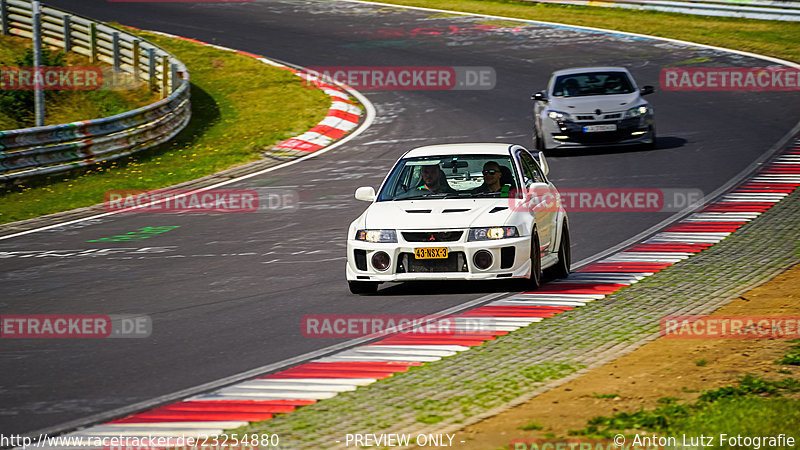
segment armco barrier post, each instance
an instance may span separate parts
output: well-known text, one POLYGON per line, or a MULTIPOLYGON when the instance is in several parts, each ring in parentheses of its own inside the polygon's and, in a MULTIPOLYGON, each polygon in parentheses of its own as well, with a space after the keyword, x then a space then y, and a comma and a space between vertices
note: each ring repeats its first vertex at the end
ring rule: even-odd
POLYGON ((115 74, 121 73, 120 51, 120 47, 119 32, 113 32, 112 36, 113 48, 113 69, 115 74))
POLYGON ((89 26, 90 49, 90 59, 93 64, 97 62, 97 29, 96 25, 93 21, 89 26))
POLYGON ((7 4, 7 0, 0 0, 0 26, 2 26, 2 35, 9 35, 8 28, 8 22, 7 11, 8 13, 7 4))
POLYGON ((156 60, 155 49, 151 47, 148 50, 148 55, 149 59, 148 64, 148 77, 150 89, 151 91, 155 91, 157 89, 156 68, 156 60))
POLYGON ((173 63, 172 63, 170 67, 171 90, 171 91, 175 91, 179 86, 179 81, 177 64, 173 63))
POLYGON ((164 98, 168 97, 170 92, 169 85, 169 77, 170 73, 169 68, 169 57, 165 55, 162 55, 162 69, 161 97, 164 98))
POLYGON ((71 51, 72 44, 71 33, 71 16, 67 14, 63 16, 63 35, 64 49, 64 53, 67 54, 71 51))
POLYGON ((41 32, 41 21, 40 4, 38 0, 34 0, 31 4, 32 22, 33 53, 34 63, 34 101, 35 123, 37 127, 44 126, 45 116, 44 93, 41 81, 41 43, 42 39, 41 32))
POLYGON ((133 73, 134 79, 137 83, 140 79, 140 46, 141 40, 137 39, 134 39, 132 45, 132 55, 133 73))

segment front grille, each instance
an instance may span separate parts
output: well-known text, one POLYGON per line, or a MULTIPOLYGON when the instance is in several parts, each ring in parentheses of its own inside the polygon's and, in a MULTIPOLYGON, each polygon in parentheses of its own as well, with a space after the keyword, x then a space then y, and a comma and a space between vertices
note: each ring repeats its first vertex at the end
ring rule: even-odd
POLYGON ((590 115, 578 115, 575 117, 579 120, 594 120, 594 116, 590 115))
POLYGON ((431 273, 454 272, 468 272, 465 255, 463 252, 450 252, 447 259, 416 259, 413 253, 400 253, 397 265, 397 273, 431 273))
POLYGON ((454 242, 460 240, 463 233, 462 231, 448 231, 444 232, 402 232, 403 238, 408 242, 454 242))

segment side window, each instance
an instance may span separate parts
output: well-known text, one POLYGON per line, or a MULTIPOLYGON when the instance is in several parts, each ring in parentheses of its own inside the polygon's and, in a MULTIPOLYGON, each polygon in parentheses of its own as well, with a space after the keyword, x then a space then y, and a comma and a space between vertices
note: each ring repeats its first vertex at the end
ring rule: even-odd
POLYGON ((519 151, 518 156, 522 163, 523 173, 526 179, 526 185, 529 181, 536 183, 546 183, 545 179, 537 163, 527 152, 519 151))
POLYGON ((522 158, 522 151, 517 152, 517 161, 520 165, 522 171, 523 179, 523 185, 527 186, 534 182, 534 176, 529 166, 525 164, 522 158))

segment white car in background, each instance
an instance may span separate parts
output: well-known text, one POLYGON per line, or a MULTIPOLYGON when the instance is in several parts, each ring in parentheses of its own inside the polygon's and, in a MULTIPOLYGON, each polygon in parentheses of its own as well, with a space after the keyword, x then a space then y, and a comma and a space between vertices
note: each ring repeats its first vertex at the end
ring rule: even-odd
POLYGON ((639 145, 650 148, 655 148, 656 132, 653 107, 642 97, 655 91, 652 86, 644 86, 640 91, 628 70, 623 67, 589 67, 556 71, 552 74, 546 91, 533 93, 534 107, 533 141, 535 150, 542 151, 622 145, 639 145))
POLYGON ((555 187, 547 178, 549 169, 542 153, 535 157, 520 145, 492 143, 428 145, 409 151, 398 160, 384 181, 377 194, 372 187, 357 188, 355 198, 373 203, 350 226, 348 231, 346 276, 351 292, 358 294, 373 293, 381 282, 427 280, 483 280, 521 278, 529 279, 532 288, 539 286, 543 268, 556 277, 567 277, 570 269, 570 245, 568 221, 555 187))

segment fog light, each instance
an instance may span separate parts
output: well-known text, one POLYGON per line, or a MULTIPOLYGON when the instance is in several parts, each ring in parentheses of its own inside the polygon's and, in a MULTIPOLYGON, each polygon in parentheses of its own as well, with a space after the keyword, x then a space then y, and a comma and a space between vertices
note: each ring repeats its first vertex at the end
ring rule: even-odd
POLYGON ((371 259, 374 268, 379 271, 384 271, 388 269, 390 264, 390 258, 388 254, 382 251, 379 251, 374 253, 371 259))
POLYGON ((474 254, 473 259, 475 266, 479 269, 483 270, 487 269, 492 265, 493 259, 492 255, 489 251, 485 250, 480 250, 474 254))

